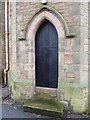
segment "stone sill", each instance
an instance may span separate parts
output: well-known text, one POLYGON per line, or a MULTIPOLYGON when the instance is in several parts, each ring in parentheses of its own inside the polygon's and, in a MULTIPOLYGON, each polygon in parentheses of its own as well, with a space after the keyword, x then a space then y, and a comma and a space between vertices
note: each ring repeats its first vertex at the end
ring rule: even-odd
POLYGON ((19 41, 27 40, 23 37, 19 37, 19 39, 18 37, 19 41))
POLYGON ((67 38, 71 38, 76 37, 76 34, 74 33, 70 33, 66 35, 67 38))

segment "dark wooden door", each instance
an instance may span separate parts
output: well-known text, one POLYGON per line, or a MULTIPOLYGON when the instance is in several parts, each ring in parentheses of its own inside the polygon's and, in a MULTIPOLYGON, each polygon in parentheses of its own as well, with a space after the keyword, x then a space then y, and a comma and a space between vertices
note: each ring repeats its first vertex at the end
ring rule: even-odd
POLYGON ((43 22, 39 28, 36 34, 35 44, 36 66, 36 86, 45 87, 53 88, 57 88, 58 82, 58 37, 56 29, 53 25, 52 23, 47 20, 43 22))

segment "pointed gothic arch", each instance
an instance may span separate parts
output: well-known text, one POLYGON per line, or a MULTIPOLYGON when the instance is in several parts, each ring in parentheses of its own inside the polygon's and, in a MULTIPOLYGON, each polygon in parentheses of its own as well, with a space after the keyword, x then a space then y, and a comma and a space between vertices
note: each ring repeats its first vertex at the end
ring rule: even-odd
POLYGON ((45 19, 49 20, 55 27, 56 28, 58 33, 58 37, 59 37, 62 35, 65 36, 69 34, 69 29, 64 19, 60 14, 60 16, 58 15, 54 12, 50 10, 45 8, 46 9, 42 9, 33 16, 31 20, 28 24, 26 28, 26 40, 28 40, 28 35, 29 35, 36 32, 39 27, 45 19), (60 34, 61 32, 61 35, 60 34))
POLYGON ((60 42, 60 41, 65 39, 65 30, 63 25, 61 21, 56 15, 55 13, 47 9, 43 9, 35 15, 29 23, 26 31, 26 40, 28 41, 29 45, 29 58, 32 59, 29 64, 33 66, 32 69, 29 70, 33 73, 33 86, 37 86, 36 85, 35 81, 36 83, 35 64, 35 39, 36 33, 40 25, 46 20, 50 21, 55 27, 58 35, 58 87, 60 82, 61 81, 60 78, 60 73, 61 75, 60 71, 60 67, 59 67, 61 63, 61 59, 63 59, 65 58, 61 58, 61 57, 60 53, 61 55, 60 47, 61 49, 60 42))

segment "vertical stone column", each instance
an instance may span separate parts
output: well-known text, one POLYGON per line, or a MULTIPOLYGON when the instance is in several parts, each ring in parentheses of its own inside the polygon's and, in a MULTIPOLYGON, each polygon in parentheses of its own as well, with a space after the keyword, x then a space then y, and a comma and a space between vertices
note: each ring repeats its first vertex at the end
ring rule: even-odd
POLYGON ((84 2, 86 3, 81 3, 81 10, 80 15, 81 13, 80 29, 80 82, 82 83, 86 82, 84 83, 88 82, 88 3, 84 2))
POLYGON ((88 3, 86 2, 82 2, 80 8, 81 6, 81 12, 80 13, 81 17, 80 26, 80 83, 83 83, 85 86, 84 87, 82 86, 81 85, 83 94, 84 95, 83 102, 84 104, 82 105, 85 105, 86 110, 88 106, 88 3))
POLYGON ((5 67, 5 6, 4 2, 1 1, 0 6, 0 53, 1 51, 0 56, 0 84, 2 82, 3 72, 3 71, 5 67))
POLYGON ((90 112, 90 2, 88 2, 88 109, 90 112))
MULTIPOLYGON (((11 33, 11 50, 10 53, 11 51, 10 65, 10 69, 11 73, 10 71, 12 77, 13 76, 15 76, 16 79, 16 0, 12 1, 14 2, 11 2, 11 10, 12 14, 11 23, 11 29, 10 27, 11 31, 10 29, 11 33)), ((15 77, 13 77, 13 78, 14 78, 15 77)))
MULTIPOLYGON (((2 8, 2 4, 1 0, 0 1, 0 53, 1 51, 0 56, 0 85, 2 82, 2 46, 1 42, 2 38, 2 33, 1 24, 1 20, 2 8)), ((1 85, 0 88, 0 119, 2 119, 2 94, 1 85)))
MULTIPOLYGON (((0 51, 1 51, 0 58, 0 83, 1 85, 2 77, 2 69, 1 71, 2 65, 2 48, 1 44, 2 34, 2 30, 1 32, 2 29, 0 29, 0 51)), ((1 28, 1 20, 2 8, 2 4, 0 0, 0 28, 1 28)))

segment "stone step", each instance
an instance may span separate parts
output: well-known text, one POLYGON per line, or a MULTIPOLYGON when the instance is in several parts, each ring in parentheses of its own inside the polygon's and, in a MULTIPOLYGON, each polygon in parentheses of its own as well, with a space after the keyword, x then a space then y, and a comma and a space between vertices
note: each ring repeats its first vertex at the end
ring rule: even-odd
POLYGON ((23 106, 24 113, 25 112, 29 112, 41 115, 54 117, 58 118, 62 118, 64 111, 64 106, 53 103, 49 104, 51 103, 43 102, 41 102, 41 103, 37 101, 26 101, 23 106))
POLYGON ((35 94, 33 96, 30 100, 24 102, 23 107, 24 111, 26 112, 30 112, 43 115, 55 117, 62 117, 62 115, 64 111, 64 106, 60 104, 58 104, 57 95, 57 89, 42 88, 38 87, 39 88, 36 88, 35 94))
POLYGON ((58 93, 57 89, 51 88, 46 88, 40 87, 36 87, 35 95, 37 98, 41 98, 52 99, 57 100, 58 94, 58 93))

